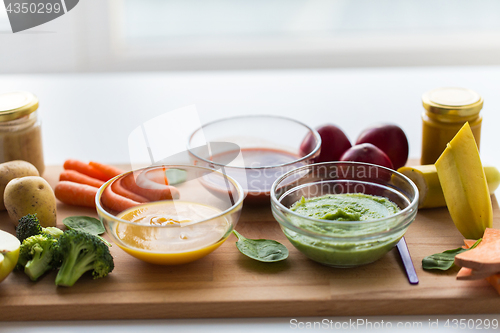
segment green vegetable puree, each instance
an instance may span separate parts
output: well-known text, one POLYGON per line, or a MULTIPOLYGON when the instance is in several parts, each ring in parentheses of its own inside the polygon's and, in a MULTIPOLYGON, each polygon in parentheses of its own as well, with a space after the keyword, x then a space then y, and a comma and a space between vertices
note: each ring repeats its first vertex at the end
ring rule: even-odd
POLYGON ((400 209, 391 201, 384 197, 369 195, 358 193, 340 194, 327 195, 306 199, 303 197, 291 207, 291 210, 308 217, 319 219, 339 221, 364 221, 382 218, 396 214, 400 209))
POLYGON ((368 225, 361 223, 337 223, 333 221, 369 221, 388 217, 400 211, 399 207, 387 198, 357 193, 352 194, 333 194, 307 199, 303 197, 292 206, 291 210, 301 215, 326 221, 316 223, 295 216, 291 217, 291 223, 302 229, 318 234, 318 237, 310 236, 287 229, 283 231, 294 246, 310 258, 321 263, 332 266, 343 267, 355 266, 370 263, 380 258, 395 245, 403 235, 405 230, 387 235, 383 233, 398 223, 397 219, 390 219, 368 225), (365 238, 364 235, 381 233, 382 236, 365 238), (335 239, 322 239, 321 235, 335 237, 335 239))

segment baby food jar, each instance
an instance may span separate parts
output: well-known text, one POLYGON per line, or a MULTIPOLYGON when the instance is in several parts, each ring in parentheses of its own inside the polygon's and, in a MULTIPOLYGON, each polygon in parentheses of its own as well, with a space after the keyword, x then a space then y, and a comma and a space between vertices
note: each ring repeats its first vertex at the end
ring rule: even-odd
POLYGON ((469 89, 452 87, 446 88, 439 88, 425 93, 422 97, 423 105, 426 111, 422 115, 423 122, 421 164, 434 164, 446 147, 447 143, 452 140, 455 135, 466 122, 469 122, 471 128, 479 149, 480 140, 482 117, 479 113, 483 105, 483 98, 477 93, 469 89))
POLYGON ((37 110, 39 105, 38 98, 30 92, 15 91, 14 92, 0 93, 0 163, 13 160, 21 160, 28 161, 36 167, 41 175, 44 171, 45 167, 44 163, 41 130, 41 123, 38 117, 37 110))

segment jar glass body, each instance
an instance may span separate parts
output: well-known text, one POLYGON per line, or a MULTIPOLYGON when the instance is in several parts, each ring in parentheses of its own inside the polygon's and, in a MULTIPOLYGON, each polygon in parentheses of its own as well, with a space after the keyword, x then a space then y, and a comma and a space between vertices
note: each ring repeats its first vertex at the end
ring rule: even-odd
POLYGON ((42 141, 41 126, 41 121, 38 116, 38 111, 34 111, 28 115, 16 119, 0 122, 0 163, 15 160, 23 160, 29 162, 35 166, 42 176, 45 169, 42 141))
POLYGON ((437 115, 426 110, 422 115, 423 126, 422 133, 422 143, 421 164, 434 164, 446 147, 447 143, 450 142, 463 125, 468 121, 479 149, 481 132, 482 116, 478 114, 470 117, 459 117, 451 122, 449 118, 445 119, 441 118, 437 115))

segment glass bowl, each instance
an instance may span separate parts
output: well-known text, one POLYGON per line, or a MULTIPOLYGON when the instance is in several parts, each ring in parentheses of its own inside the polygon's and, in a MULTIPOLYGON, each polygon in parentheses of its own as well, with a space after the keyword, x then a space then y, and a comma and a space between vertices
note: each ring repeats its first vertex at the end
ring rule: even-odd
POLYGON ((106 182, 99 190, 96 196, 97 212, 113 242, 129 254, 143 261, 155 264, 168 265, 184 264, 204 257, 219 247, 228 237, 237 223, 240 216, 244 196, 241 186, 231 178, 217 171, 197 166, 175 165, 162 165, 149 167, 125 173, 106 182), (126 194, 130 199, 117 200, 112 197, 117 193, 126 194), (219 186, 214 190, 213 182, 224 183, 225 187, 219 186))
POLYGON ((336 267, 352 267, 367 264, 378 260, 400 240, 417 214, 418 200, 418 189, 412 181, 403 175, 391 169, 367 163, 347 162, 328 162, 308 165, 286 173, 276 180, 272 187, 271 198, 272 213, 279 223, 284 234, 297 249, 311 259, 325 265, 336 267), (385 197, 398 206, 399 212, 384 218, 361 221, 341 221, 327 220, 301 215, 289 208, 303 197, 307 199, 330 194, 345 194, 347 193, 358 193, 385 197))
POLYGON ((277 116, 261 115, 254 116, 240 116, 218 120, 202 126, 191 135, 188 144, 188 150, 194 164, 220 170, 231 176, 242 185, 246 196, 245 203, 268 204, 271 187, 274 181, 280 176, 291 170, 311 163, 320 154, 321 139, 317 131, 302 123, 292 119, 277 116), (309 138, 309 146, 301 145, 305 138, 309 138), (197 149, 208 143, 212 149, 197 149))

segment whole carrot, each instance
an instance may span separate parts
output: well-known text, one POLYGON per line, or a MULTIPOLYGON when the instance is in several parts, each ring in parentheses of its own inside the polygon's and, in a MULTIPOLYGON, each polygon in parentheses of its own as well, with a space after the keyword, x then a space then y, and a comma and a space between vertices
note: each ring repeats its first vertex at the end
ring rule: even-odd
POLYGON ((82 184, 93 186, 98 188, 102 186, 104 182, 98 179, 90 177, 77 171, 68 169, 69 170, 64 170, 60 175, 59 181, 70 181, 82 184))
POLYGON ((117 194, 135 201, 142 203, 149 202, 149 200, 148 199, 133 192, 125 188, 122 184, 122 178, 115 180, 111 185, 111 188, 113 192, 117 194))
POLYGON ((101 197, 102 203, 105 206, 110 209, 120 212, 135 206, 140 205, 140 203, 122 196, 113 192, 110 186, 107 186, 104 191, 101 197))
POLYGON ((69 159, 64 162, 64 169, 68 170, 68 169, 77 171, 93 178, 100 179, 98 180, 106 181, 112 178, 113 177, 108 177, 106 174, 92 166, 78 160, 73 159, 69 159))
POLYGON ((90 161, 89 164, 92 167, 98 170, 104 174, 110 179, 125 172, 125 171, 122 170, 113 166, 104 164, 98 162, 92 161, 90 161))
POLYGON ((64 203, 71 205, 90 207, 95 207, 95 197, 97 193, 98 188, 89 185, 83 184, 67 181, 60 181, 56 186, 54 192, 57 199, 64 203))
POLYGON ((172 186, 164 185, 157 183, 147 178, 143 172, 137 177, 137 181, 134 177, 134 173, 130 173, 130 174, 123 178, 122 181, 123 186, 129 190, 146 198, 152 201, 167 200, 175 199, 179 198, 179 192, 176 188, 172 186))

